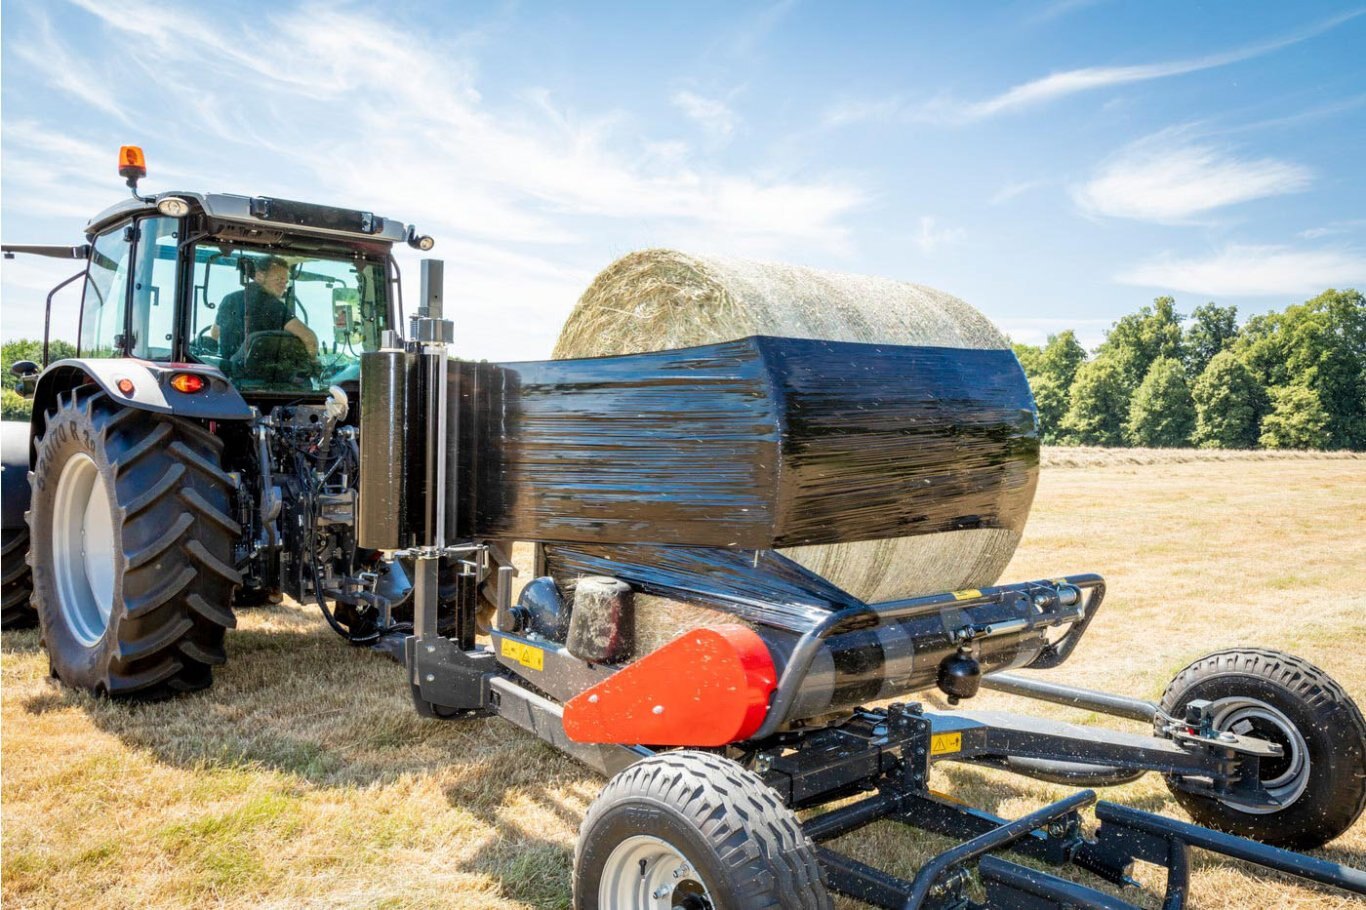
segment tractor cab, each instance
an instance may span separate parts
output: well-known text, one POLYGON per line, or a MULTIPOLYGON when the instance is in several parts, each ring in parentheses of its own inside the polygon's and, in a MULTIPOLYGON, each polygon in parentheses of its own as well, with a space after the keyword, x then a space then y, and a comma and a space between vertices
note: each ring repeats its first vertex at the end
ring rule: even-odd
POLYGON ((146 172, 140 149, 125 146, 120 153, 120 174, 126 177, 134 195, 97 215, 86 225, 87 246, 51 249, 87 260, 78 336, 79 358, 133 358, 154 363, 199 363, 218 369, 241 394, 265 400, 323 394, 331 386, 353 387, 358 383, 360 353, 377 349, 385 331, 398 325, 401 308, 399 276, 390 249, 399 241, 430 250, 431 237, 418 237, 411 226, 367 212, 266 197, 178 192, 139 196, 135 184, 146 172))

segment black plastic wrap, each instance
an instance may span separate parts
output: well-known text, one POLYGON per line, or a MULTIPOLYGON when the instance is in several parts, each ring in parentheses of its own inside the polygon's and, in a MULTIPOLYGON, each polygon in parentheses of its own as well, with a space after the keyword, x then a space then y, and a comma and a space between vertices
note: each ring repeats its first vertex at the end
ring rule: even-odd
POLYGON ((545 547, 546 570, 559 580, 585 575, 610 575, 631 583, 638 590, 683 601, 718 607, 756 624, 800 632, 817 624, 831 611, 858 605, 859 601, 781 555, 768 551, 641 545, 566 545, 545 547))
POLYGON ((785 338, 753 337, 705 347, 603 358, 494 365, 452 362, 450 408, 456 427, 447 464, 462 525, 451 529, 455 536, 601 544, 660 544, 757 550, 899 537, 970 528, 1022 529, 1037 480, 1038 444, 1033 401, 1023 372, 1011 351, 891 346, 785 338))

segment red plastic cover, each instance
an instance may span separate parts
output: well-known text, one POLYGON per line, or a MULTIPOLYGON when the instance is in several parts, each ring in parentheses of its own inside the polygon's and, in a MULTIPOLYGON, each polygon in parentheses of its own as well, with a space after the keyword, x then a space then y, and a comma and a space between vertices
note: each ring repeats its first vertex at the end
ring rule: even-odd
POLYGON ((738 624, 691 630, 566 702, 563 721, 568 737, 575 742, 685 746, 718 746, 747 739, 761 726, 776 682, 776 670, 764 641, 750 628, 738 624))

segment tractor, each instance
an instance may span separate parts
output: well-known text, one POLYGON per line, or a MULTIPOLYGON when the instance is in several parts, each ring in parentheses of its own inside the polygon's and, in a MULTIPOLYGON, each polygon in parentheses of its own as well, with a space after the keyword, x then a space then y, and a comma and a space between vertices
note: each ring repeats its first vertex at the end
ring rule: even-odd
POLYGON ((4 252, 80 260, 83 286, 77 357, 12 367, 33 404, 31 423, 4 425, 4 628, 38 624, 54 675, 66 685, 112 699, 161 699, 209 687, 237 609, 291 599, 317 605, 326 623, 350 643, 385 648, 402 661, 414 708, 433 721, 502 717, 612 778, 586 815, 574 861, 574 902, 581 908, 829 908, 833 891, 886 908, 1132 908, 1107 892, 996 856, 1007 851, 1130 887, 1135 861, 1167 868, 1166 908, 1185 907, 1191 847, 1206 850, 1363 895, 1366 873, 1299 853, 1340 836, 1366 808, 1366 720, 1325 671, 1285 654, 1257 649, 1217 652, 1182 670, 1159 703, 1046 682, 1020 670, 1050 670, 1070 657, 1102 603, 1106 583, 1091 573, 870 602, 843 591, 790 555, 794 546, 1019 526, 1038 472, 1038 422, 1027 383, 1012 352, 758 336, 669 351, 508 365, 451 359, 440 262, 424 259, 413 314, 406 327, 395 244, 431 250, 433 239, 376 213, 259 196, 137 191, 147 169, 139 148, 122 148, 119 169, 133 195, 94 217, 78 246, 4 245, 4 252), (1198 825, 1100 802, 1094 833, 1081 826, 1091 789, 1012 821, 961 805, 929 789, 932 766, 966 761, 1090 789, 1159 772, 1198 825), (819 844, 883 818, 961 839, 907 881, 819 844), (1131 733, 958 708, 985 687, 1135 720, 1148 730, 1131 733), (666 607, 682 618, 649 648, 634 633, 666 607), (904 696, 937 688, 954 709, 936 712, 904 696))

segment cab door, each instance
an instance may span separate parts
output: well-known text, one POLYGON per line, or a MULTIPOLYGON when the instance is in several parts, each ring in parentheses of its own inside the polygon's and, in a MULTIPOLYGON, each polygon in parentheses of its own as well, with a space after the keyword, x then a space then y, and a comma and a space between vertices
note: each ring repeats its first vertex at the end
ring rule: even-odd
POLYGON ((78 356, 94 358, 128 356, 128 304, 131 282, 131 254, 135 230, 131 222, 125 222, 108 229, 95 238, 89 259, 83 291, 79 333, 78 356))

